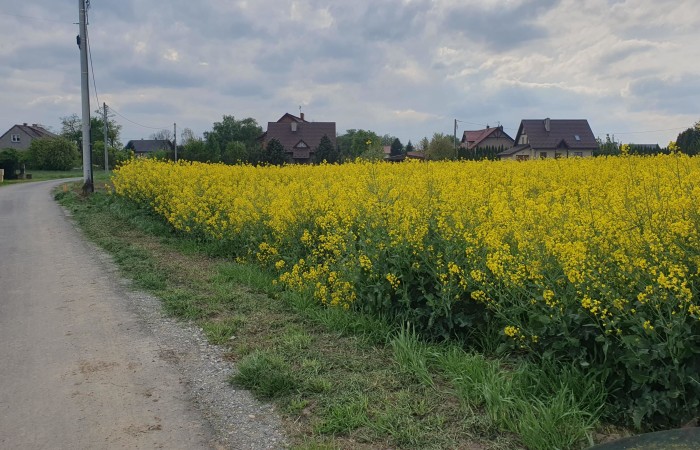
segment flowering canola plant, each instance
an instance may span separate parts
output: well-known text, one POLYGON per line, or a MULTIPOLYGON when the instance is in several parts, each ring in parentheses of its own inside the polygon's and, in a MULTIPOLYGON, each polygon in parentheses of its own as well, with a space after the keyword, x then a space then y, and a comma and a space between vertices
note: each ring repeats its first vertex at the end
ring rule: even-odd
POLYGON ((622 411, 636 423, 661 423, 675 411, 691 414, 700 410, 700 384, 692 377, 700 371, 700 302, 697 297, 700 277, 700 159, 675 154, 662 156, 555 159, 526 162, 442 162, 390 164, 360 161, 342 165, 264 167, 165 162, 147 159, 133 160, 117 169, 113 178, 115 193, 157 213, 183 234, 219 242, 237 258, 253 261, 279 273, 279 282, 294 290, 307 292, 323 304, 383 314, 411 322, 433 336, 469 338, 498 335, 502 345, 514 350, 575 361, 611 378, 611 390, 619 390, 631 399, 618 399, 622 411))

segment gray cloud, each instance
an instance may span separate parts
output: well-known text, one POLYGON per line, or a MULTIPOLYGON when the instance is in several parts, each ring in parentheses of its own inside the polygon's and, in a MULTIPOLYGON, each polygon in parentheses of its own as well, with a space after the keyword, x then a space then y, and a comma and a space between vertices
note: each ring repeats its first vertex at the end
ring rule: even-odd
POLYGON ((545 27, 533 24, 533 20, 543 12, 553 8, 561 0, 527 0, 513 7, 503 5, 493 8, 480 8, 473 5, 465 5, 446 10, 446 15, 444 22, 448 32, 457 33, 464 36, 468 41, 484 45, 491 50, 497 51, 520 47, 527 42, 547 37, 548 33, 545 27))

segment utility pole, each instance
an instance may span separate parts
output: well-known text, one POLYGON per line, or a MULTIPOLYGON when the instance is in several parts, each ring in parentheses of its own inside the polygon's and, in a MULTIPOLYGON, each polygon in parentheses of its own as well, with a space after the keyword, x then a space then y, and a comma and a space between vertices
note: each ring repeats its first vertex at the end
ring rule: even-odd
POLYGON ((106 103, 103 103, 103 108, 104 112, 103 116, 104 128, 104 167, 105 173, 109 173, 108 152, 108 124, 107 107, 106 103))
POLYGON ((177 161, 177 132, 176 123, 174 123, 174 135, 173 139, 174 145, 174 159, 176 163, 177 161))
POLYGON ((82 140, 84 185, 82 190, 86 193, 90 193, 94 192, 94 185, 93 185, 90 142, 90 114, 89 91, 88 64, 87 41, 86 8, 85 0, 79 0, 79 38, 78 43, 80 48, 81 70, 81 88, 82 110, 82 140))
POLYGON ((455 159, 456 160, 458 160, 457 141, 457 119, 455 119, 454 122, 454 134, 453 139, 454 143, 455 159))

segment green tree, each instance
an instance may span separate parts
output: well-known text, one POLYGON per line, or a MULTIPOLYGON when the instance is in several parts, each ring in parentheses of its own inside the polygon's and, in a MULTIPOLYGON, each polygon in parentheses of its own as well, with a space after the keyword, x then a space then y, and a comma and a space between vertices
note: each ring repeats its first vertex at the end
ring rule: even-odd
POLYGON ((338 136, 336 140, 339 150, 341 159, 345 161, 351 161, 359 157, 375 159, 377 157, 383 157, 382 138, 375 133, 371 131, 359 129, 348 129, 345 134, 338 136))
POLYGON ((205 142, 201 139, 196 138, 189 141, 182 146, 182 152, 178 155, 180 159, 191 161, 208 162, 214 162, 218 161, 218 155, 215 160, 213 153, 211 154, 205 142))
POLYGON ((409 140, 405 148, 405 153, 412 152, 416 151, 415 150, 415 148, 412 143, 411 140, 409 140))
POLYGON ((238 141, 233 141, 228 143, 221 156, 221 161, 227 164, 235 164, 249 161, 249 152, 246 147, 245 143, 238 141))
POLYGON ((616 141, 614 135, 606 134, 605 142, 598 137, 596 139, 598 146, 598 150, 594 152, 594 156, 603 155, 620 155, 620 143, 616 141))
POLYGON ((268 163, 274 165, 282 165, 288 162, 288 158, 284 148, 282 144, 277 139, 273 139, 268 142, 266 147, 266 151, 262 162, 268 163))
POLYGON ((20 162, 20 155, 16 150, 8 148, 0 151, 0 169, 4 169, 4 178, 9 180, 10 179, 16 179, 16 172, 19 168, 20 162))
POLYGON ((391 144, 391 150, 390 154, 393 156, 397 156, 403 154, 404 152, 404 148, 402 144, 399 139, 400 138, 395 138, 391 144))
POLYGON ((691 128, 689 128, 679 134, 676 140, 676 144, 682 153, 685 153, 691 155, 696 155, 700 154, 700 120, 691 128))
POLYGON ((221 122, 215 122, 213 126, 212 131, 204 133, 204 140, 206 144, 211 161, 220 161, 222 154, 226 152, 226 149, 229 143, 237 141, 244 144, 249 154, 253 153, 255 147, 259 145, 256 140, 262 133, 262 129, 253 118, 248 118, 241 120, 236 120, 234 116, 224 115, 221 122))
POLYGON ((317 163, 321 163, 325 161, 329 163, 336 163, 340 161, 340 156, 337 148, 333 146, 332 142, 327 135, 324 135, 315 151, 314 160, 317 163))
MULTIPOLYGON (((61 117, 61 130, 59 135, 74 143, 80 148, 82 147, 82 120, 76 113, 69 116, 61 117)), ((102 111, 97 110, 95 116, 90 117, 90 127, 91 131, 90 142, 93 144, 98 141, 104 141, 104 130, 103 125, 104 123, 102 111)), ((115 121, 108 113, 107 132, 109 145, 113 147, 121 148, 122 144, 120 141, 120 134, 122 126, 115 121)))
POLYGON ((434 160, 449 160, 455 158, 454 141, 453 136, 448 135, 441 133, 434 133, 433 137, 428 145, 427 154, 427 159, 434 160))
POLYGON ((61 137, 55 138, 45 138, 33 140, 30 145, 28 151, 28 160, 32 168, 43 170, 69 170, 73 168, 79 160, 79 156, 76 145, 65 138, 61 137))

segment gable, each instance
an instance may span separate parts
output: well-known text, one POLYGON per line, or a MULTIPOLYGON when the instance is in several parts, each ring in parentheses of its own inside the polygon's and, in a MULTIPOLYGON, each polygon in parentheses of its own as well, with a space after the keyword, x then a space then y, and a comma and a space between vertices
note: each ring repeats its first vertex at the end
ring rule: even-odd
POLYGON ((330 139, 334 147, 336 144, 336 126, 335 122, 301 122, 289 123, 269 122, 267 131, 265 137, 265 145, 273 139, 277 139, 285 149, 285 151, 290 152, 294 149, 304 147, 296 147, 301 143, 305 144, 309 150, 315 150, 319 145, 321 140, 324 135, 330 139))
POLYGON ((534 149, 550 149, 567 148, 572 150, 583 149, 595 149, 599 147, 587 120, 583 119, 568 120, 570 119, 560 120, 543 119, 545 120, 522 120, 516 136, 516 143, 520 143, 520 139, 522 135, 527 135, 527 141, 534 149))

